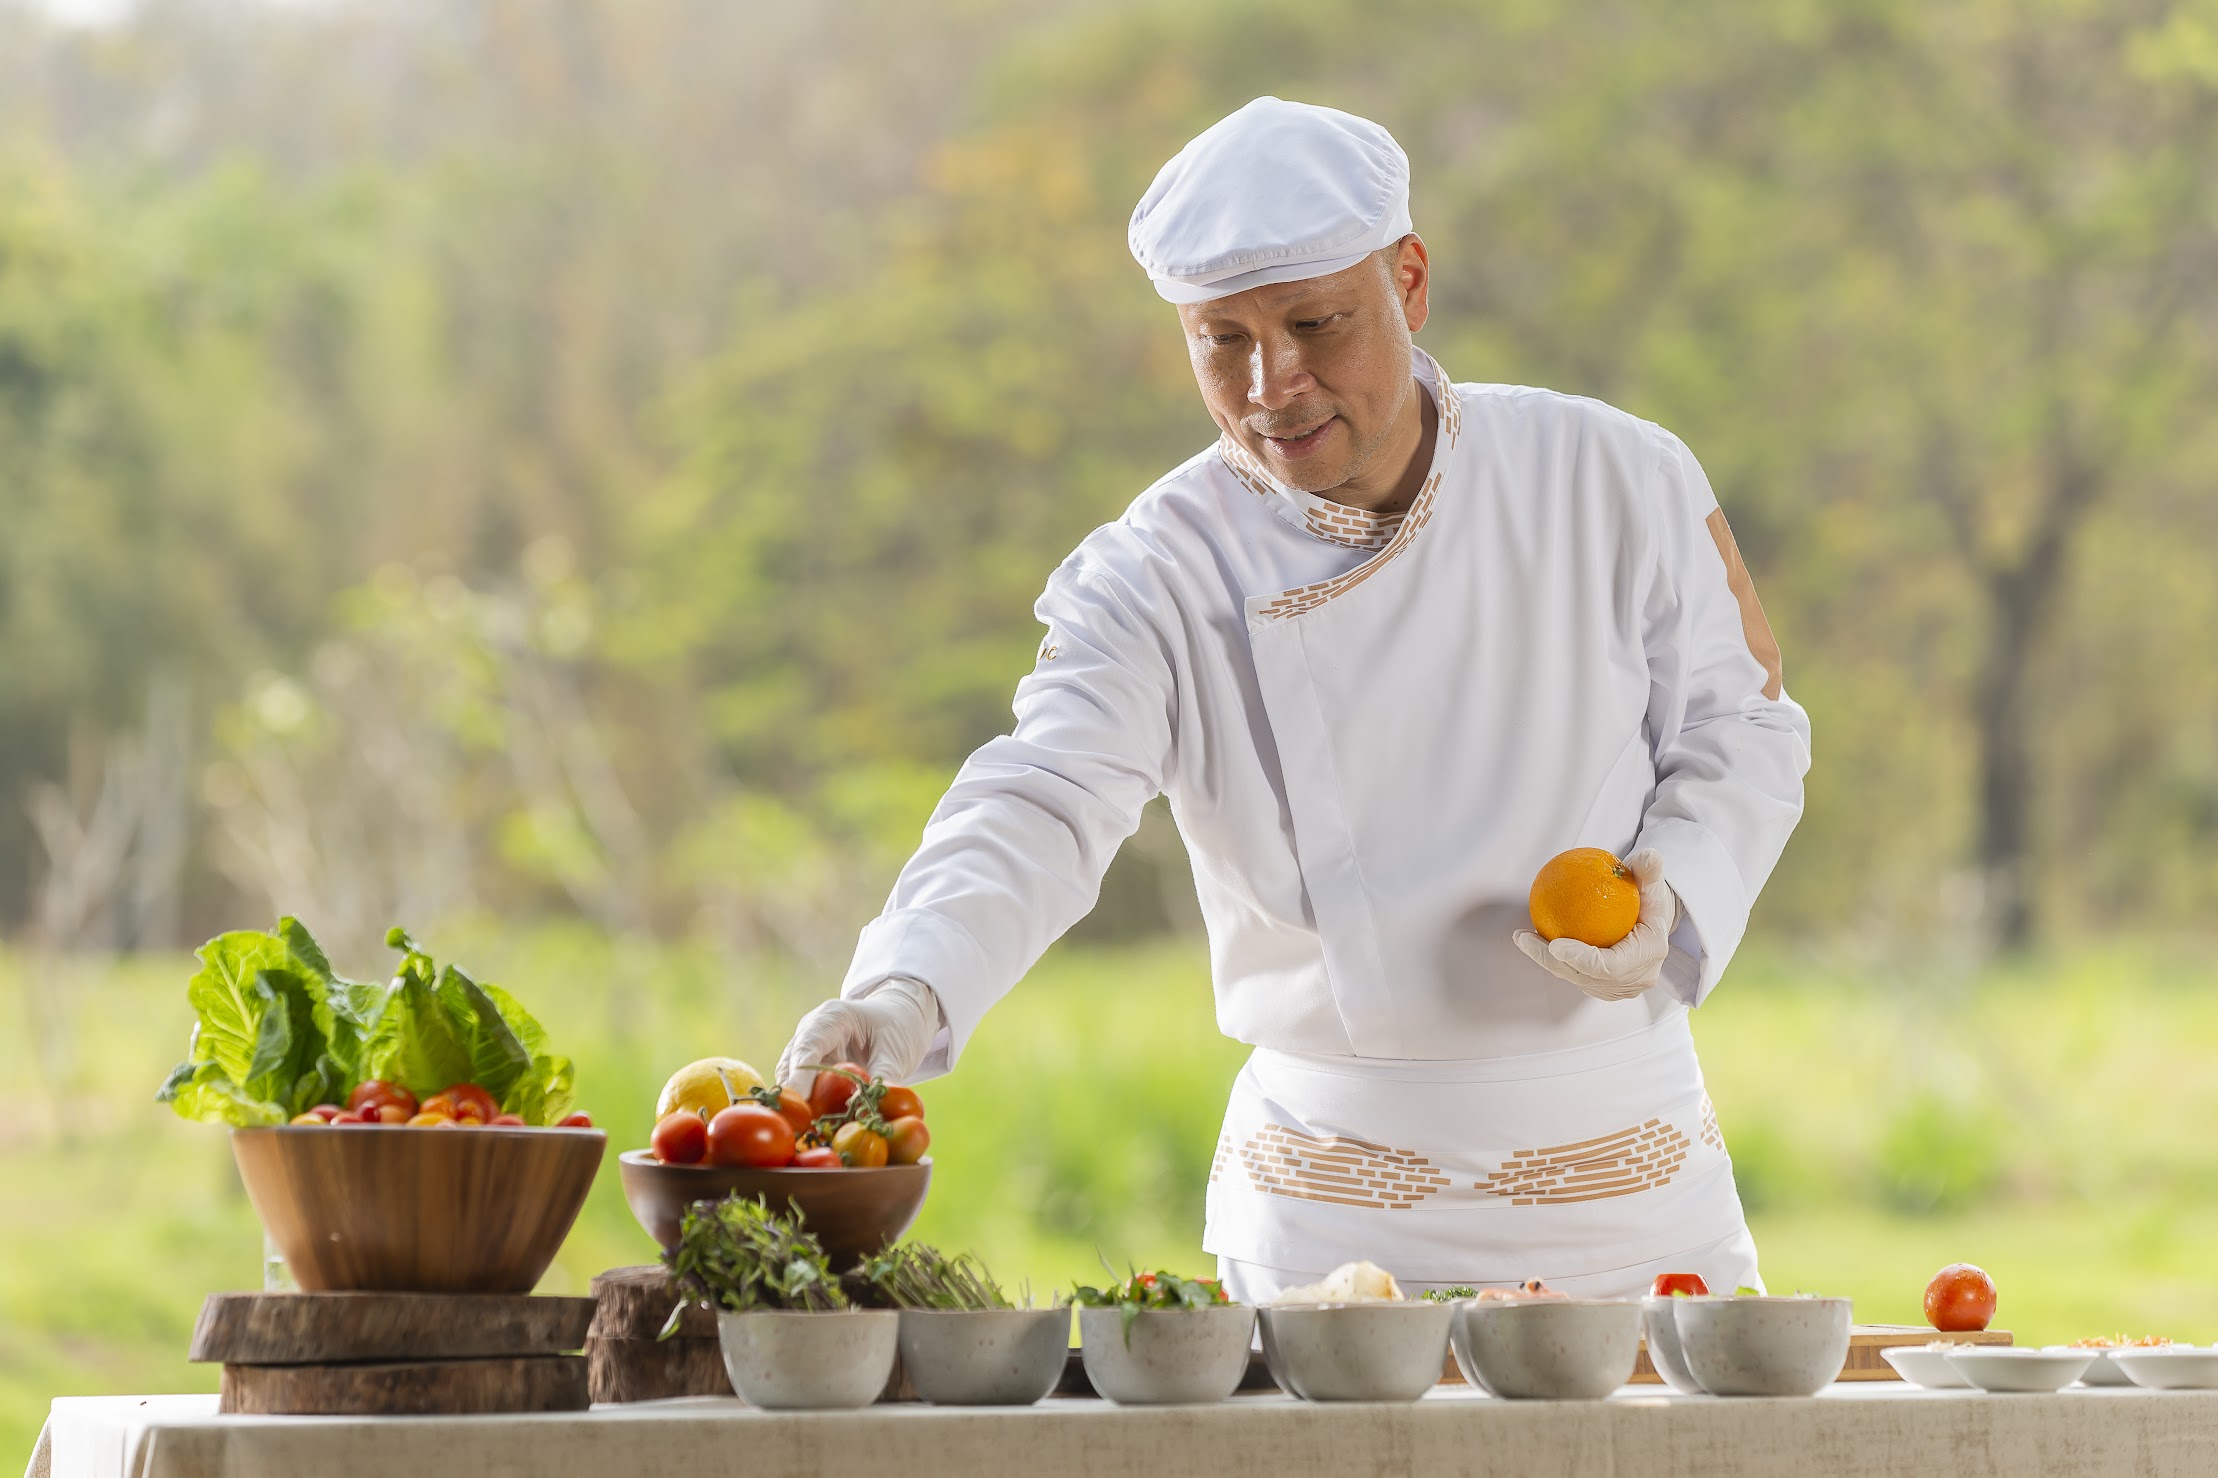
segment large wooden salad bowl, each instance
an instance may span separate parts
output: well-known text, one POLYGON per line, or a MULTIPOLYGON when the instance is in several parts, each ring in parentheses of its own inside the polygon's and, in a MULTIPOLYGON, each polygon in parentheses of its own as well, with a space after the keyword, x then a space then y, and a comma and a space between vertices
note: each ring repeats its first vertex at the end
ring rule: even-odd
POLYGON ((619 1173, 626 1199, 642 1227, 666 1250, 677 1245, 684 1212, 695 1201, 720 1199, 734 1193, 761 1198, 775 1209, 783 1203, 800 1213, 804 1227, 819 1239, 834 1270, 843 1271, 896 1242, 914 1221, 926 1197, 932 1164, 928 1156, 917 1164, 859 1168, 772 1169, 664 1164, 649 1150, 633 1150, 619 1155, 619 1173))
POLYGON ((369 1126, 285 1127, 235 1130, 231 1140, 246 1192, 302 1290, 529 1293, 545 1272, 577 1217, 605 1152, 606 1134, 597 1129, 369 1126))

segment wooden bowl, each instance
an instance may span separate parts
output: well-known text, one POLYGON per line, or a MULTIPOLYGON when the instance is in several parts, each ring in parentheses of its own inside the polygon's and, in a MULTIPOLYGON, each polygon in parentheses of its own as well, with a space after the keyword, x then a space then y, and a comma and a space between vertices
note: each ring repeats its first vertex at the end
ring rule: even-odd
POLYGON ((876 1168, 768 1169, 664 1164, 648 1149, 621 1152, 618 1171, 626 1198, 641 1226, 666 1250, 677 1244, 685 1208, 698 1200, 717 1200, 735 1192, 762 1198, 774 1208, 781 1200, 801 1214, 806 1228, 820 1240, 835 1270, 844 1271, 898 1240, 914 1221, 926 1196, 932 1163, 929 1157, 913 1165, 890 1165, 876 1168))
POLYGON ((384 1291, 530 1293, 551 1262, 583 1205, 606 1147, 601 1130, 542 1128, 420 1128, 366 1125, 234 1130, 233 1153, 248 1195, 300 1288, 310 1291, 384 1291))

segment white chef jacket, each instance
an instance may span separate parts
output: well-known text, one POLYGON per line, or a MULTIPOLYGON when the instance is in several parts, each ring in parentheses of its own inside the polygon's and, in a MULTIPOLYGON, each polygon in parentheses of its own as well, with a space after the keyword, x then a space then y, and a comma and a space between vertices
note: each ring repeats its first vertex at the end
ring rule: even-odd
POLYGON ((1283 487, 1227 438, 1170 472, 1061 564, 1035 607, 1047 633, 1015 699, 1016 728, 971 756, 931 818, 882 915, 865 929, 841 993, 854 998, 899 975, 923 981, 940 1000, 947 1024, 921 1077, 948 1070, 983 1015, 1096 900, 1100 876, 1150 798, 1166 792, 1190 854, 1211 950, 1218 1023, 1231 1038, 1281 1052, 1367 1059, 1491 1059, 1593 1046, 1660 1024, 1700 1001, 1722 973, 1801 809, 1810 724, 1779 683, 1775 650, 1705 474, 1681 440, 1659 427, 1591 399, 1520 386, 1453 384, 1421 349, 1412 370, 1439 412, 1432 467, 1406 514, 1374 515, 1283 487), (1540 864, 1570 846, 1657 850, 1684 909, 1662 986, 1626 1002, 1599 1002, 1537 968, 1510 943, 1540 864))

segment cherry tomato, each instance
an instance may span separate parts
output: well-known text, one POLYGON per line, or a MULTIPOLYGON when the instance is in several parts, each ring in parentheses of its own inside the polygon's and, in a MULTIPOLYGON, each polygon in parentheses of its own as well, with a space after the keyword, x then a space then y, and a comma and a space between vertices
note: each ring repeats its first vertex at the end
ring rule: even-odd
POLYGON ((589 1128, 593 1127, 590 1115, 582 1111, 570 1113, 559 1121, 557 1127, 570 1128, 589 1128))
POLYGON ((1665 1273, 1656 1275, 1651 1288, 1651 1297, 1666 1297, 1678 1294, 1697 1296, 1706 1296, 1708 1292, 1705 1281, 1699 1274, 1687 1273, 1665 1273))
POLYGON ((797 1152, 791 1168, 807 1169, 842 1168, 843 1163, 837 1152, 828 1146, 819 1145, 797 1152))
POLYGON ((1960 1263, 1943 1267, 1930 1283, 1924 1296, 1924 1313, 1934 1329, 1949 1332, 1977 1331, 1985 1329, 1994 1316, 1997 1304, 1997 1291, 1991 1278, 1978 1266, 1960 1263))
POLYGON ((859 1086, 868 1080, 868 1074, 857 1064, 846 1062, 833 1065, 834 1070, 818 1072, 807 1100, 816 1117, 836 1115, 844 1111, 859 1086))
POLYGON ((900 1086, 890 1086, 885 1089, 879 1105, 880 1115, 889 1122, 899 1118, 911 1117, 921 1119, 925 1116, 920 1097, 912 1088, 900 1086))
POLYGON ((494 1117, 490 1122, 493 1127, 526 1127, 526 1121, 519 1115, 507 1113, 502 1113, 494 1117))
POLYGON ((454 1105, 453 1116, 459 1120, 475 1119, 481 1123, 489 1123, 500 1114, 499 1105, 489 1092, 476 1084, 464 1082, 449 1086, 443 1093, 454 1105))
POLYGON ((929 1131, 921 1117, 905 1116, 890 1120, 884 1137, 888 1148, 888 1163, 903 1165, 916 1164, 922 1159, 930 1143, 929 1131))
POLYGON ((832 1147, 845 1165, 854 1168, 876 1168, 884 1166, 888 1160, 889 1147, 886 1139, 858 1122, 842 1125, 834 1137, 832 1147))
POLYGON ((813 1127, 815 1115, 808 1100, 790 1088, 765 1086, 754 1089, 750 1094, 754 1101, 781 1114, 793 1128, 797 1137, 809 1133, 813 1127))
POLYGON ((371 1079, 358 1084, 349 1096, 347 1107, 349 1112, 360 1114, 367 1120, 377 1120, 381 1109, 388 1105, 398 1106, 404 1110, 401 1121, 415 1114, 419 1108, 416 1098, 407 1088, 383 1080, 371 1079))
POLYGON ((450 1125, 454 1122, 450 1116, 442 1113, 424 1111, 417 1114, 406 1121, 410 1127, 436 1127, 442 1125, 450 1125))
POLYGON ((735 1104, 720 1111, 709 1123, 707 1133, 707 1159, 713 1165, 773 1168, 790 1164, 796 1151, 793 1130, 781 1114, 753 1103, 735 1104))
POLYGON ((323 1127, 329 1122, 323 1117, 312 1111, 307 1111, 295 1116, 288 1121, 292 1126, 302 1126, 323 1127))
POLYGON ((332 1125, 359 1125, 371 1122, 359 1114, 351 1112, 342 1112, 329 1121, 332 1125))
POLYGON ((317 1105, 306 1111, 326 1123, 345 1110, 337 1105, 327 1103, 317 1105))
POLYGON ((657 1123, 651 1137, 651 1147, 657 1159, 669 1164, 696 1164, 705 1157, 707 1146, 707 1125, 696 1113, 680 1110, 667 1115, 657 1123))
POLYGON ((386 1101, 377 1106, 373 1115, 365 1113, 365 1121, 389 1124, 404 1124, 415 1115, 411 1107, 399 1101, 386 1101))

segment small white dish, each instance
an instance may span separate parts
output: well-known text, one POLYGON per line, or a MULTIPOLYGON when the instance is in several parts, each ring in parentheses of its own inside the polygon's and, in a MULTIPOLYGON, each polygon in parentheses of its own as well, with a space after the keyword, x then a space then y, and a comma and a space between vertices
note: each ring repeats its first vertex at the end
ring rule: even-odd
POLYGON ((2111 1361, 2136 1385, 2155 1390, 2191 1390, 2218 1389, 2218 1347, 2174 1346, 2122 1347, 2108 1351, 2111 1361))
POLYGON ((2091 1352, 2095 1357, 2080 1378, 2082 1384, 2088 1386, 2128 1387, 2134 1384, 2111 1358, 2117 1346, 2076 1345, 2045 1346, 2044 1348, 2077 1352, 2091 1352))
POLYGON ((1927 1389, 1975 1389, 1971 1381, 1948 1363, 1947 1357, 1955 1348, 1936 1348, 1931 1345, 1889 1346, 1880 1351, 1882 1358, 1908 1383, 1927 1389))
POLYGON ((1944 1361, 1978 1388, 1993 1393, 2052 1393, 2077 1380, 2094 1361, 2094 1350, 2063 1350, 2005 1347, 1972 1347, 1944 1353, 1944 1361))

